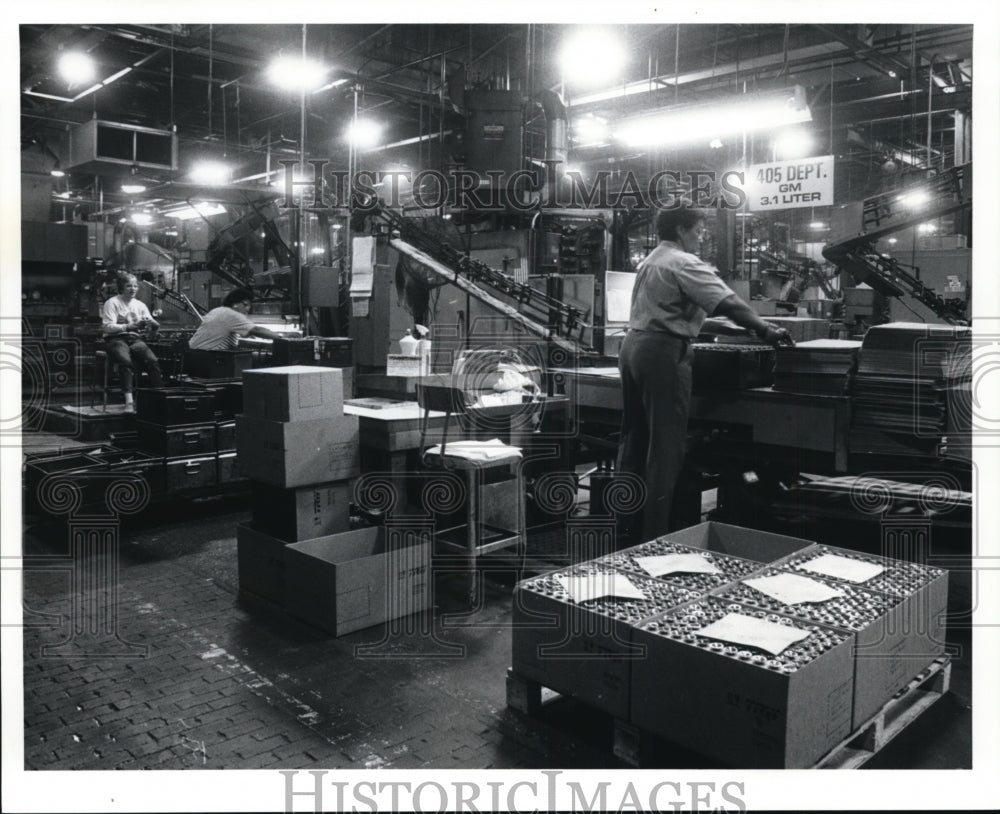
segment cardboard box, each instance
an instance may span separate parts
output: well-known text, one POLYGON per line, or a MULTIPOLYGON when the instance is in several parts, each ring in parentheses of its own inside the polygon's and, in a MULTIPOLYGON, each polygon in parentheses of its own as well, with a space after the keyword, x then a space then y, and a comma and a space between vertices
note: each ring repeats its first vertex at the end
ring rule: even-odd
POLYGON ((285 489, 259 483, 253 484, 253 523, 255 528, 287 541, 300 541, 337 533, 348 531, 350 526, 349 504, 353 494, 352 482, 348 481, 335 482, 285 489))
POLYGON ((661 581, 633 574, 627 574, 628 580, 647 595, 646 600, 597 599, 576 604, 556 578, 562 576, 582 576, 590 574, 626 575, 612 568, 586 563, 523 581, 515 588, 512 629, 512 665, 516 673, 561 693, 573 696, 593 707, 623 720, 628 720, 631 706, 630 683, 633 669, 645 668, 642 651, 631 644, 632 627, 642 620, 654 617, 673 607, 696 598, 696 594, 661 581))
MULTIPOLYGON (((852 708, 852 729, 858 728, 880 710, 882 706, 918 672, 919 668, 910 673, 900 668, 908 641, 903 622, 904 608, 901 599, 855 587, 846 583, 837 583, 795 570, 796 574, 842 591, 846 595, 823 602, 786 605, 740 582, 712 594, 727 602, 736 602, 803 622, 821 624, 852 633, 856 637, 851 651, 854 677, 854 694, 852 708)), ((757 572, 754 577, 768 576, 791 572, 795 569, 768 567, 757 572)))
POLYGON ((362 529, 290 544, 285 549, 286 565, 287 609, 295 616, 339 636, 430 608, 432 590, 431 551, 431 535, 425 531, 414 534, 407 530, 381 526, 362 529))
POLYGON ((808 768, 851 733, 851 703, 853 687, 852 634, 809 624, 794 624, 811 634, 795 649, 799 663, 790 655, 780 659, 738 645, 726 644, 692 633, 728 613, 725 602, 709 597, 638 625, 633 634, 633 644, 644 649, 645 660, 632 670, 632 724, 739 769, 808 768), (824 650, 810 653, 809 647, 824 650))
POLYGON ((770 563, 815 545, 813 541, 716 522, 709 521, 661 536, 658 540, 674 543, 762 563, 770 563))
POLYGON ((241 415, 236 417, 237 446, 242 474, 260 482, 285 488, 290 488, 353 478, 360 473, 358 417, 351 416, 291 422, 273 421, 241 415))
POLYGON ((881 621, 884 632, 870 643, 860 642, 856 656, 858 661, 872 662, 866 670, 876 672, 880 680, 873 685, 883 700, 871 702, 880 706, 935 659, 944 654, 946 645, 946 618, 948 599, 948 571, 921 564, 823 545, 817 545, 789 557, 778 566, 808 576, 814 575, 801 566, 827 553, 882 566, 885 570, 874 578, 858 583, 824 577, 829 583, 852 585, 899 600, 899 606, 881 621))
POLYGON ((760 568, 759 562, 710 551, 670 541, 663 538, 618 551, 600 558, 596 562, 622 570, 662 580, 700 594, 719 588, 754 572, 760 568), (676 572, 655 576, 648 573, 637 559, 643 557, 698 553, 703 552, 703 556, 718 569, 719 573, 676 572))
POLYGON ((343 410, 343 379, 341 369, 302 365, 292 365, 281 367, 263 368, 243 371, 244 390, 243 397, 244 409, 247 416, 275 421, 293 422, 342 416, 343 410))
POLYGON ((238 576, 240 589, 284 606, 286 597, 286 575, 287 567, 285 553, 287 542, 257 530, 246 524, 240 524, 237 528, 238 562, 238 576))

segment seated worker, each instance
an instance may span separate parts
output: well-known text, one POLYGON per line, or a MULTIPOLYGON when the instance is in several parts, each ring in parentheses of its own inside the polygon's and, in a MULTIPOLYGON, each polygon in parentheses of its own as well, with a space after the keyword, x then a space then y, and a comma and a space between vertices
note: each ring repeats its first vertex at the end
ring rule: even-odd
POLYGON ((108 299, 102 307, 102 332, 109 363, 116 363, 120 366, 122 387, 124 392, 126 412, 134 412, 134 380, 137 371, 146 370, 152 387, 162 387, 162 375, 157 358, 143 340, 148 331, 158 329, 159 325, 153 317, 145 303, 135 298, 140 284, 134 274, 119 274, 116 281, 118 294, 108 299))
POLYGON ((262 326, 257 325, 247 316, 252 307, 252 293, 246 290, 238 289, 227 294, 221 306, 213 309, 204 317, 203 321, 189 341, 188 346, 190 350, 224 350, 236 348, 239 337, 251 336, 269 339, 281 339, 282 335, 262 326))

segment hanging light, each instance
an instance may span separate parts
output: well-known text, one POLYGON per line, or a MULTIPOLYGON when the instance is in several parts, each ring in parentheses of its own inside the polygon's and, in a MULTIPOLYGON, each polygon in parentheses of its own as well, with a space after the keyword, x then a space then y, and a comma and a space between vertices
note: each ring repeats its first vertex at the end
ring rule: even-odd
POLYGON ((268 68, 267 73, 272 82, 280 87, 291 90, 314 90, 323 85, 327 74, 327 68, 317 61, 298 57, 281 56, 275 59, 268 68))
POLYGON ((57 69, 61 77, 71 86, 84 83, 92 80, 96 74, 96 65, 94 59, 85 53, 77 51, 70 51, 62 54, 58 60, 57 69))
POLYGON ((348 127, 347 138, 357 149, 369 149, 377 145, 382 133, 382 127, 377 123, 368 119, 357 119, 348 127))
POLYGON ((215 161, 202 161, 194 166, 189 174, 189 176, 193 182, 206 185, 223 185, 228 183, 230 178, 231 170, 229 166, 221 162, 215 161))
POLYGON ((587 27, 572 34, 565 43, 560 53, 559 63, 567 83, 583 86, 591 86, 600 82, 613 81, 622 73, 626 60, 626 54, 621 40, 608 29, 587 27))

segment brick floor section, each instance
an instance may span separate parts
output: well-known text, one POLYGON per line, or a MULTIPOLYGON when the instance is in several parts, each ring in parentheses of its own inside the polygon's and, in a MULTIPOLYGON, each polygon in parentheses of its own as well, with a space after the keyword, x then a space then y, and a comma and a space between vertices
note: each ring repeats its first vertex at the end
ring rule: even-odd
MULTIPOLYGON (((474 768, 616 768, 622 766, 611 754, 612 721, 569 699, 560 700, 533 719, 506 708, 505 678, 510 656, 511 578, 487 581, 485 606, 472 613, 462 611, 461 592, 447 593, 452 581, 438 586, 430 636, 413 621, 364 630, 338 639, 237 596, 235 526, 250 515, 246 508, 214 517, 160 523, 122 532, 117 583, 118 643, 93 635, 73 638, 69 655, 43 655, 43 648, 67 641, 71 633, 70 570, 45 569, 25 571, 24 724, 25 769, 474 768), (146 647, 145 656, 128 655, 132 644, 146 647), (94 647, 127 655, 93 655, 94 647)), ((26 536, 26 554, 53 557, 68 551, 66 531, 26 536)))

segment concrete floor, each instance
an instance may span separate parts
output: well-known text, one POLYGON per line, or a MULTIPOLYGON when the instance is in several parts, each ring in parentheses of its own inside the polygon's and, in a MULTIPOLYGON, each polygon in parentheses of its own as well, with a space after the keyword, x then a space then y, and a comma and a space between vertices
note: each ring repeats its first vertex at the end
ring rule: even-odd
MULTIPOLYGON (((511 591, 517 574, 502 567, 486 576, 483 606, 471 612, 462 606, 462 581, 445 575, 436 579, 433 613, 335 638, 238 595, 235 526, 251 517, 245 495, 152 509, 121 526, 116 605, 121 653, 95 656, 79 651, 88 637, 75 637, 68 651, 52 657, 41 650, 69 638, 71 572, 59 561, 68 551, 66 527, 56 524, 33 526, 25 534, 24 741, 26 769, 337 768, 595 768, 623 766, 612 754, 613 721, 571 699, 559 699, 531 719, 506 707, 505 677, 510 658, 511 591)), ((971 657, 968 636, 958 631, 951 691, 869 764, 871 768, 968 768, 971 764, 971 657)), ((712 767, 711 761, 662 744, 654 753, 655 765, 672 768, 712 767)), ((544 567, 551 535, 529 540, 529 553, 543 551, 535 566, 544 567)))

